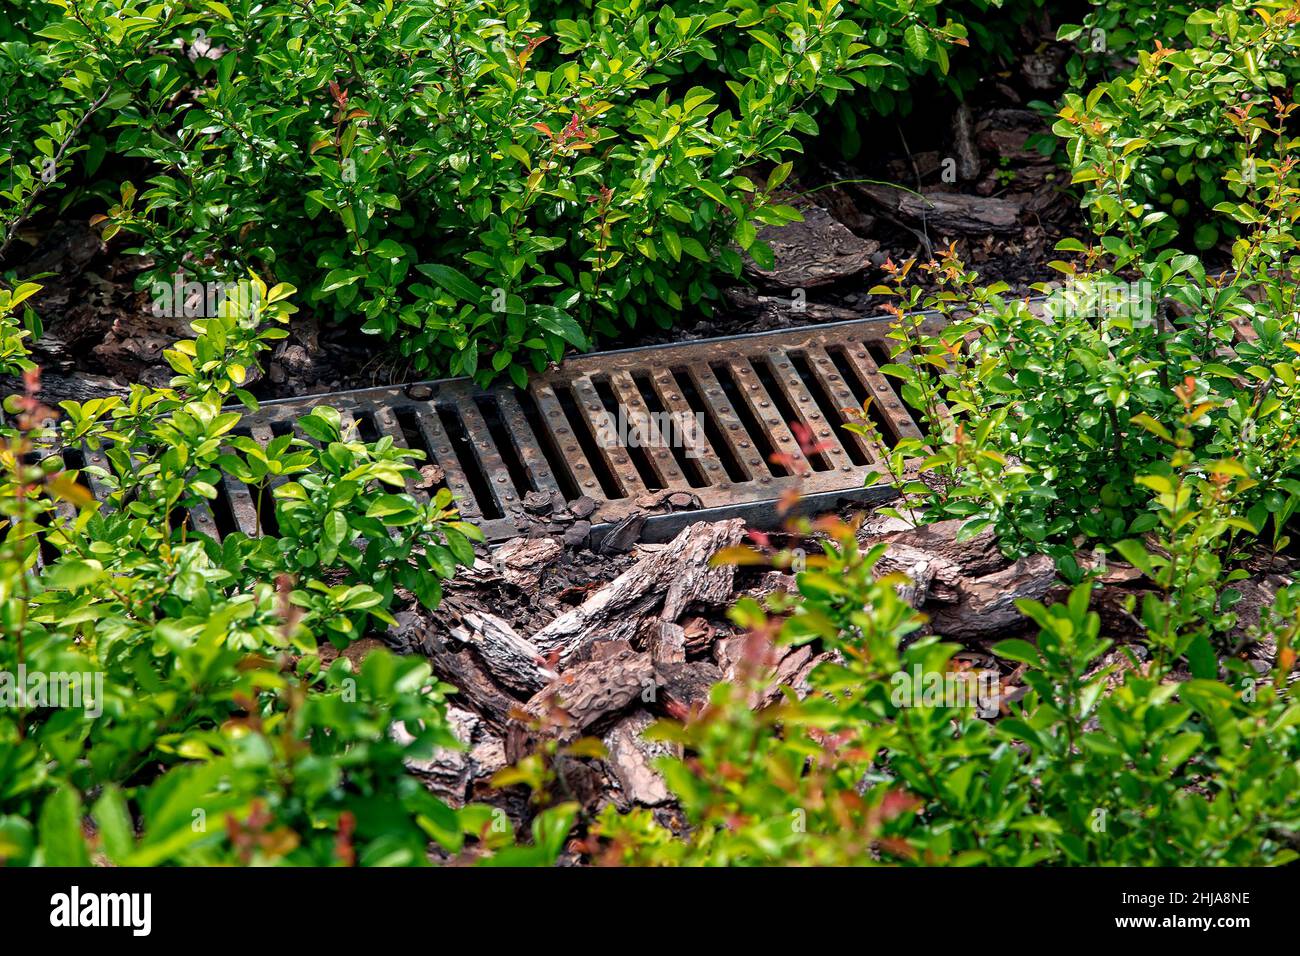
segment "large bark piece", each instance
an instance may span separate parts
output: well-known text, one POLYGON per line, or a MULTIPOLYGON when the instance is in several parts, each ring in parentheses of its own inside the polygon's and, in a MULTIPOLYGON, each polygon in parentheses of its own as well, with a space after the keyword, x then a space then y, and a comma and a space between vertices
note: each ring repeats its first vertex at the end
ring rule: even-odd
POLYGON ((512 690, 530 693, 538 689, 556 675, 544 666, 543 657, 534 645, 516 633, 507 622, 487 612, 466 612, 462 619, 465 626, 452 628, 450 632, 453 637, 473 647, 495 679, 512 690))
POLYGON ((1024 630, 1026 620, 1014 603, 1019 599, 1041 600, 1056 581, 1055 565, 1052 559, 1043 555, 1034 555, 1016 562, 1005 570, 961 583, 958 588, 958 599, 955 605, 940 606, 930 612, 930 624, 934 631, 942 636, 962 641, 999 636, 1007 632, 1024 630))
POLYGON ((611 657, 597 657, 569 668, 529 701, 525 709, 528 714, 558 730, 560 736, 567 738, 581 735, 620 713, 635 701, 654 699, 655 669, 649 655, 626 649, 611 657))
POLYGON ((758 238, 770 244, 774 255, 774 267, 770 270, 761 268, 746 256, 745 271, 770 286, 783 289, 812 288, 837 282, 852 277, 871 266, 871 257, 880 249, 878 241, 859 238, 819 206, 806 206, 801 209, 804 221, 780 226, 769 226, 759 231, 758 238))
POLYGON ((963 521, 950 520, 897 533, 891 537, 888 550, 876 565, 874 571, 878 577, 887 574, 902 573, 911 582, 901 590, 903 598, 919 609, 928 602, 955 604, 960 600, 962 586, 969 581, 1001 570, 1009 563, 1001 554, 991 531, 987 530, 966 541, 958 542, 955 536, 963 521))
POLYGON ((722 548, 739 543, 744 532, 744 521, 738 518, 716 523, 699 522, 684 529, 667 547, 656 550, 572 610, 560 616, 532 636, 532 642, 543 655, 565 664, 581 648, 598 640, 634 640, 645 619, 654 615, 673 623, 692 603, 721 604, 730 601, 734 588, 733 566, 709 567, 709 559, 722 548))
POLYGON ((651 806, 656 806, 669 802, 671 795, 662 777, 653 765, 653 761, 663 756, 673 755, 675 748, 670 744, 648 741, 642 735, 655 719, 647 711, 637 711, 617 723, 603 738, 607 753, 606 759, 628 802, 651 806))
POLYGON ((539 587, 544 571, 551 565, 559 561, 563 554, 563 546, 556 538, 540 537, 536 538, 519 538, 501 545, 492 555, 492 565, 506 582, 525 590, 533 590, 539 587))
POLYGON ((960 193, 933 192, 922 195, 899 189, 880 186, 864 185, 861 190, 903 222, 916 225, 924 224, 937 232, 970 235, 1009 234, 1019 231, 1020 206, 1007 200, 960 193))

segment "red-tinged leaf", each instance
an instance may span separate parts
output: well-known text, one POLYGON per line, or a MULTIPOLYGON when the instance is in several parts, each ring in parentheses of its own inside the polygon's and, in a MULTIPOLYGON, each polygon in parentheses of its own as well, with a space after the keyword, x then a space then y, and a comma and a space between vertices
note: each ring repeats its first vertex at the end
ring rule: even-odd
POLYGON ((787 488, 779 497, 776 505, 778 514, 783 515, 787 514, 797 506, 801 496, 797 488, 787 488))
POLYGON ((882 800, 880 807, 882 819, 886 821, 892 820, 904 813, 917 809, 922 805, 922 801, 914 795, 903 790, 895 789, 887 792, 882 800))
POLYGON ((882 837, 877 842, 880 848, 895 856, 910 860, 916 857, 916 851, 906 840, 896 837, 882 837))

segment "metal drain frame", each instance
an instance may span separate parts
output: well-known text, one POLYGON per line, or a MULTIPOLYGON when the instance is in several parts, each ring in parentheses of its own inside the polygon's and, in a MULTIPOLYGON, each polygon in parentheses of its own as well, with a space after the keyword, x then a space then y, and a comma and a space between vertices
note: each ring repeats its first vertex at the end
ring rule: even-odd
MULTIPOLYGON (((583 494, 597 501, 590 541, 594 547, 612 529, 641 508, 635 500, 659 488, 697 496, 702 507, 647 516, 642 540, 667 540, 691 522, 741 516, 760 528, 779 524, 776 505, 786 491, 799 488, 801 513, 824 512, 850 502, 876 505, 895 496, 889 486, 864 486, 868 474, 883 468, 876 450, 846 429, 840 408, 861 408, 863 397, 871 397, 888 444, 921 432, 877 363, 889 360, 891 317, 885 316, 695 341, 609 351, 568 358, 560 367, 533 377, 527 390, 479 387, 467 379, 444 379, 267 401, 240 423, 259 442, 283 433, 317 404, 333 404, 347 423, 358 422, 367 441, 388 434, 397 445, 420 448, 442 470, 463 517, 481 527, 491 544, 524 534, 531 522, 514 520, 528 491, 557 492, 568 501, 583 494), (649 411, 648 398, 666 413, 705 414, 704 454, 696 460, 694 485, 669 447, 642 449, 639 464, 626 446, 602 447, 596 435, 609 398, 635 411, 649 411), (825 450, 808 461, 791 431, 785 413, 808 428, 825 450), (807 472, 801 477, 767 460, 774 450, 789 456, 807 472), (496 427, 490 429, 484 406, 496 409, 496 427), (519 488, 520 467, 530 488, 519 488), (613 485, 619 494, 607 495, 605 485, 613 485), (459 420, 460 435, 448 426, 459 420), (725 464, 714 444, 723 445, 725 464)), ((253 533, 256 510, 245 488, 227 489, 231 512, 241 530, 253 533)))

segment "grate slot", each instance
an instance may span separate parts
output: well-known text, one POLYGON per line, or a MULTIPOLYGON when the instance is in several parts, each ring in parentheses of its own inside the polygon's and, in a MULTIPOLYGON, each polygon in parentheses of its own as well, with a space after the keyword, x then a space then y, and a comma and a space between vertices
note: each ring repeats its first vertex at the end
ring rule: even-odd
POLYGON ((789 356, 782 352, 770 352, 754 364, 773 398, 788 422, 797 420, 810 432, 812 443, 823 448, 809 457, 816 470, 823 471, 839 468, 851 467, 852 463, 835 433, 834 420, 828 420, 789 356))
MULTIPOLYGON (((509 389, 496 394, 497 409, 504 428, 506 440, 525 470, 534 490, 552 494, 558 492, 568 501, 580 496, 567 469, 555 464, 553 441, 545 429, 534 428, 524 402, 532 403, 528 394, 509 389), (551 455, 547 450, 547 444, 551 445, 551 455), (545 444, 539 435, 546 435, 545 444), (561 488, 561 481, 568 486, 561 488)), ((536 417, 535 405, 532 411, 536 417)))
POLYGON ((492 432, 477 403, 471 400, 459 402, 457 409, 464 431, 466 442, 474 458, 478 470, 484 477, 488 490, 499 516, 506 514, 519 500, 521 494, 527 491, 526 487, 516 490, 510 471, 493 441, 492 432))
POLYGON ((671 412, 654 386, 649 375, 644 372, 631 377, 652 415, 657 416, 657 421, 667 424, 666 449, 672 457, 685 481, 692 488, 706 487, 709 483, 697 461, 687 454, 686 444, 696 430, 696 418, 682 402, 684 409, 671 412), (685 419, 679 418, 685 414, 685 419))
MULTIPOLYGON (((654 410, 647 404, 637 383, 629 373, 621 371, 609 376, 608 385, 614 400, 625 409, 629 432, 624 438, 629 441, 635 434, 639 443, 643 443, 640 452, 654 476, 654 485, 658 488, 680 487, 687 479, 668 444, 676 436, 670 431, 666 436, 661 430, 654 410)), ((649 487, 652 481, 648 479, 644 483, 649 487)), ((617 415, 617 408, 612 412, 617 415)))
MULTIPOLYGON (((436 466, 436 457, 428 446, 421 430, 417 411, 409 407, 402 407, 395 410, 395 417, 402 434, 405 446, 421 453, 421 458, 415 462, 418 467, 425 464, 432 464, 436 466)), ((427 488, 427 494, 431 499, 439 489, 448 488, 445 476, 427 488)), ((417 497, 423 489, 417 489, 417 497)))
POLYGON ((448 440, 450 457, 454 457, 462 480, 483 518, 491 520, 502 517, 503 512, 490 487, 490 478, 484 471, 472 446, 472 442, 458 413, 459 409, 454 405, 436 404, 436 412, 448 440))
MULTIPOLYGON (((263 479, 259 487, 254 487, 249 489, 261 520, 260 528, 264 534, 278 534, 278 524, 275 513, 275 489, 284 484, 288 479, 285 475, 270 475, 263 479)), ((265 448, 276 437, 274 431, 267 425, 254 424, 249 431, 250 436, 265 448)))
POLYGON ((225 479, 223 478, 216 483, 217 496, 209 504, 210 512, 213 518, 216 532, 214 540, 221 543, 227 536, 240 530, 239 526, 231 506, 231 501, 225 479))
POLYGON ((709 416, 702 410, 693 408, 688 399, 684 397, 685 390, 679 382, 675 373, 666 367, 656 367, 643 382, 643 392, 659 403, 661 409, 670 413, 676 421, 691 421, 690 430, 683 433, 683 445, 674 447, 674 453, 693 488, 711 485, 723 485, 734 478, 724 468, 710 435, 711 431, 716 432, 716 422, 710 430, 709 416), (686 441, 694 444, 695 457, 690 456, 686 441))
POLYGON ((571 382, 573 406, 592 437, 595 453, 613 478, 619 490, 619 497, 633 498, 645 495, 648 490, 636 470, 626 449, 617 444, 618 437, 605 419, 606 412, 590 378, 581 375, 571 382))
MULTIPOLYGON (((870 358, 881 365, 889 363, 918 366, 914 355, 907 348, 898 348, 897 352, 881 343, 869 342, 865 344, 870 358)), ((924 411, 910 404, 902 396, 902 386, 894 377, 881 374, 896 397, 903 402, 908 416, 919 422, 924 422, 924 411)), ((942 372, 935 366, 927 362, 919 364, 934 385, 939 386, 942 372)), ((947 418, 947 409, 941 404, 937 408, 940 419, 947 418)))
POLYGON ((212 510, 209 504, 203 503, 192 507, 184 516, 182 520, 199 533, 217 542, 222 539, 212 510))
POLYGON ((610 387, 608 380, 603 377, 592 378, 592 384, 605 415, 596 414, 600 422, 596 428, 599 443, 613 442, 625 452, 641 484, 648 490, 659 490, 668 484, 661 480, 651 460, 650 455, 639 434, 634 431, 635 413, 624 409, 620 420, 620 403, 610 387))
POLYGON ((855 466, 866 466, 875 460, 863 437, 844 429, 850 420, 844 409, 851 409, 858 405, 854 394, 845 384, 844 380, 825 350, 818 346, 802 351, 789 353, 790 361, 813 397, 835 437, 855 466))
MULTIPOLYGON (((793 471, 802 471, 812 467, 795 440, 777 405, 748 359, 736 358, 727 363, 726 368, 735 383, 738 395, 755 422, 752 432, 756 439, 765 434, 775 453, 783 454, 793 464, 793 471)), ((787 474, 791 470, 784 465, 775 465, 787 474)))
POLYGON ((706 426, 711 424, 715 431, 713 445, 715 450, 725 450, 724 464, 731 463, 726 469, 733 482, 743 482, 770 475, 765 455, 755 444, 728 398, 728 393, 710 367, 703 363, 688 365, 683 373, 675 377, 682 383, 692 408, 706 413, 706 426))
MULTIPOLYGON (((876 427, 885 450, 891 450, 897 445, 900 439, 899 433, 903 423, 911 420, 892 418, 885 414, 880 402, 874 400, 874 392, 859 379, 841 348, 834 347, 826 350, 843 382, 852 394, 854 405, 858 408, 867 407, 867 414, 876 427)), ((883 450, 861 438, 863 444, 869 448, 874 461, 883 450)))
MULTIPOLYGON (((390 407, 384 406, 376 409, 373 415, 373 423, 380 435, 389 437, 395 447, 410 449, 403 427, 398 418, 398 412, 390 407)), ((408 477, 404 483, 406 492, 417 498, 423 497, 417 488, 413 477, 408 477)), ((413 466, 418 467, 421 459, 407 459, 413 466)))
POLYGON ((854 375, 874 399, 871 407, 881 409, 882 413, 887 416, 890 427, 884 434, 896 444, 901 437, 922 438, 922 433, 910 416, 898 393, 876 364, 866 344, 846 346, 835 350, 833 354, 843 359, 842 369, 846 375, 854 375))
POLYGON ((564 472, 557 469, 557 474, 571 473, 581 492, 593 496, 603 494, 608 500, 622 497, 617 484, 604 466, 603 461, 596 452, 594 440, 581 417, 575 413, 571 416, 572 398, 565 389, 535 382, 530 387, 530 394, 535 405, 541 422, 566 468, 564 472))
POLYGON ((757 480, 764 481, 776 477, 788 476, 791 472, 787 467, 772 460, 776 447, 771 436, 755 415, 731 372, 726 366, 720 364, 708 368, 723 395, 727 398, 740 426, 740 433, 755 451, 758 461, 750 460, 750 464, 757 473, 757 480))
MULTIPOLYGON (((237 529, 249 536, 256 536, 259 531, 258 509, 253 489, 241 482, 230 479, 224 482, 229 507, 237 529)), ((252 437, 243 429, 234 431, 233 434, 252 437)), ((223 451, 232 454, 236 454, 235 450, 227 446, 223 451)))
POLYGON ((467 477, 461 468, 453 448, 451 439, 444 428, 435 405, 432 401, 422 404, 416 418, 422 439, 431 458, 442 470, 446 484, 455 497, 462 515, 471 521, 483 516, 467 477))
POLYGON ((504 417, 498 397, 491 395, 483 395, 475 398, 476 407, 486 423, 494 448, 504 462, 516 494, 520 496, 539 489, 528 467, 520 455, 518 444, 505 426, 504 417))

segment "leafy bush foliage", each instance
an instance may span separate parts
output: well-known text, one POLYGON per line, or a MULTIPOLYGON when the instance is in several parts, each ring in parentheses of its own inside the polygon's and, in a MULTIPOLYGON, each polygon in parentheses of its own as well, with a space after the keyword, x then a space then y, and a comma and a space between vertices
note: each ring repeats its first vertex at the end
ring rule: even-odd
MULTIPOLYGON (((1052 553, 1072 593, 1061 604, 1017 603, 1038 634, 993 645, 1028 690, 1014 702, 993 691, 1000 713, 978 713, 974 676, 952 659, 960 647, 920 633, 924 620, 897 593, 905 578, 872 573, 884 546, 862 554, 854 527, 821 521, 822 550, 797 577, 797 595, 739 604, 732 615, 752 636, 746 667, 734 683, 717 686, 704 713, 653 732, 683 749, 662 767, 688 821, 684 835, 668 831, 647 812, 604 810, 591 851, 603 862, 643 864, 820 863, 1230 865, 1281 863, 1296 859, 1300 707, 1289 692, 1300 624, 1296 586, 1283 588, 1250 635, 1277 645, 1271 673, 1261 676, 1239 654, 1236 583, 1253 551, 1286 548, 1300 498, 1295 416, 1300 327, 1293 285, 1297 185, 1286 103, 1244 98, 1225 127, 1237 137, 1219 148, 1255 158, 1256 175, 1248 183, 1230 169, 1223 187, 1241 200, 1216 204, 1216 221, 1238 230, 1230 269, 1214 275, 1198 257, 1164 247, 1174 235, 1167 215, 1151 211, 1140 171, 1164 159, 1188 124, 1167 125, 1152 88, 1199 99, 1201 90, 1238 89, 1247 45, 1222 52, 1143 54, 1134 76, 1067 101, 1056 130, 1068 139, 1098 241, 1061 243, 1082 262, 1056 264, 1069 280, 1040 307, 1005 297, 1005 286, 981 286, 951 250, 937 263, 895 265, 880 292, 894 296, 894 377, 927 434, 892 449, 881 477, 911 499, 893 513, 914 518, 962 517, 964 536, 992 527, 1009 553, 1052 553), (1112 552, 1139 569, 1151 586, 1140 607, 1127 606, 1143 640, 1116 647, 1090 605, 1098 566, 1075 557, 1089 546, 1112 552), (817 642, 835 656, 813 672, 808 696, 755 712, 752 695, 773 678, 764 650, 772 643, 817 642), (899 675, 932 674, 969 689, 920 702, 897 694, 899 675), (919 481, 903 466, 910 458, 932 479, 919 481), (926 273, 926 291, 913 282, 917 268, 926 273)), ((1249 27, 1255 44, 1289 43, 1294 16, 1288 9, 1249 27)))
POLYGON ((1285 668, 1270 682, 1206 677, 1179 683, 1169 682, 1169 659, 1102 658, 1110 648, 1089 605, 1090 585, 1079 585, 1065 604, 1020 603, 1040 629, 1036 644, 1012 639, 994 646, 996 654, 1023 665, 1028 693, 995 721, 980 719, 971 703, 913 706, 896 692, 895 674, 915 672, 952 675, 957 645, 915 635, 923 619, 897 595, 898 575, 874 579, 872 568, 885 546, 861 553, 852 527, 824 525, 826 551, 798 575, 798 600, 777 603, 783 622, 746 600, 733 613, 751 632, 750 683, 719 684, 702 716, 683 724, 665 723, 650 733, 685 747, 687 757, 666 760, 662 768, 689 822, 686 838, 676 838, 644 810, 621 816, 609 806, 599 821, 597 859, 609 863, 675 865, 814 864, 1033 865, 1190 865, 1282 863, 1296 858, 1287 841, 1299 821, 1300 707, 1280 694, 1285 668), (819 641, 841 657, 814 670, 812 694, 755 713, 747 692, 764 684, 763 650, 773 637, 783 642, 819 641))
POLYGON ((7 196, 11 224, 58 182, 75 151, 91 149, 77 134, 92 117, 111 116, 99 149, 146 166, 147 184, 123 185, 105 223, 105 237, 126 228, 164 265, 222 278, 256 266, 309 289, 313 300, 341 314, 364 315, 367 330, 393 338, 414 369, 488 377, 508 371, 517 382, 596 333, 611 334, 640 319, 668 324, 684 307, 708 308, 715 269, 737 273, 741 260, 731 241, 763 261, 772 255, 754 236, 759 225, 786 223, 798 215, 770 198, 790 167, 757 182, 747 170, 799 149, 793 134, 817 129, 805 106, 891 65, 863 45, 837 5, 780 4, 780 34, 737 25, 724 11, 677 16, 670 7, 639 8, 613 25, 558 21, 549 36, 522 2, 472 2, 124 5, 54 0, 66 13, 37 32, 47 43, 14 51, 9 73, 28 89, 59 74, 81 109, 60 109, 44 123, 32 158, 9 158, 18 180, 7 196), (713 57, 713 37, 723 25, 753 45, 753 54, 725 96, 701 87, 678 89, 664 74, 689 57, 713 57))
MULTIPOLYGON (((1010 42, 1018 27, 1042 5, 1038 0, 1011 3, 1001 0, 899 2, 895 0, 855 0, 844 4, 842 16, 856 27, 859 39, 870 52, 858 72, 848 78, 827 78, 817 113, 833 120, 835 137, 846 155, 854 156, 863 148, 860 127, 863 115, 886 115, 911 108, 913 87, 919 82, 937 81, 953 94, 964 95, 1001 59, 1010 55, 1010 42)), ((734 16, 737 29, 718 32, 713 51, 691 56, 665 67, 665 72, 710 82, 714 73, 725 83, 744 83, 754 67, 788 39, 796 44, 808 41, 803 26, 790 20, 789 4, 765 4, 752 0, 715 0, 692 8, 699 13, 725 12, 734 16)), ((610 0, 538 3, 534 10, 562 34, 575 30, 584 38, 618 23, 627 16, 628 4, 610 0)))
MULTIPOLYGON (((1213 275, 1198 257, 1161 247, 1170 236, 1166 215, 1148 211, 1138 170, 1158 151, 1155 136, 1132 140, 1124 129, 1067 105, 1057 129, 1072 138, 1070 147, 1086 157, 1089 187, 1084 203, 1092 214, 1098 242, 1063 241, 1058 248, 1082 255, 1083 264, 1056 262, 1068 283, 1051 294, 1044 310, 1005 298, 999 286, 981 288, 954 255, 928 267, 940 291, 927 295, 908 285, 908 268, 899 268, 883 291, 896 294, 898 355, 916 360, 887 367, 930 429, 927 467, 936 469, 951 486, 933 499, 940 513, 968 518, 970 533, 994 523, 1010 549, 1070 551, 1078 535, 1106 543, 1146 533, 1158 524, 1146 490, 1135 483, 1153 467, 1169 477, 1166 449, 1179 440, 1199 467, 1212 473, 1223 459, 1237 463, 1222 474, 1246 476, 1250 483, 1234 499, 1235 514, 1279 549, 1287 544, 1286 526, 1300 504, 1295 443, 1297 316, 1294 288, 1278 277, 1297 266, 1293 223, 1300 214, 1293 141, 1284 128, 1292 107, 1278 102, 1266 116, 1261 107, 1241 107, 1235 131, 1250 145, 1267 133, 1274 155, 1255 161, 1255 176, 1241 200, 1216 206, 1217 221, 1238 230, 1230 269, 1213 275), (1180 430, 1171 427, 1190 399, 1200 412, 1180 430), (927 308, 949 320, 940 327, 923 321, 927 308)), ((1236 61, 1225 56, 1212 79, 1237 77, 1236 61)), ((1235 173, 1227 174, 1227 189, 1243 184, 1235 173)), ((924 443, 912 441, 905 450, 920 452, 924 443)))
MULTIPOLYGON (((755 233, 799 216, 773 198, 805 136, 844 93, 864 88, 874 111, 887 111, 918 74, 950 75, 949 49, 974 42, 985 56, 1005 46, 1005 36, 983 15, 1001 4, 972 0, 955 19, 940 2, 714 3, 677 12, 662 4, 541 5, 536 12, 519 0, 233 4, 29 0, 7 30, 16 37, 0 46, 0 80, 24 115, 11 121, 0 156, 13 182, 0 196, 0 227, 11 250, 20 224, 51 199, 95 201, 106 214, 105 238, 126 230, 158 264, 157 276, 181 268, 201 279, 224 279, 254 268, 305 288, 319 310, 363 318, 365 330, 387 337, 416 372, 511 377, 517 384, 563 354, 642 321, 669 326, 684 310, 709 311, 719 277, 739 273, 742 251, 770 266, 771 252, 755 233), (117 184, 93 178, 100 169, 140 169, 139 180, 117 184)), ((852 139, 862 104, 845 98, 839 121, 852 139)), ((967 85, 981 70, 969 64, 955 85, 967 85)))
MULTIPOLYGON (((0 861, 9 864, 423 864, 431 842, 454 854, 472 833, 482 853, 514 844, 510 827, 487 828, 484 807, 454 812, 407 772, 407 761, 460 745, 445 719, 446 686, 433 678, 427 661, 374 649, 360 663, 320 648, 322 639, 340 649, 386 623, 397 586, 433 607, 441 581, 472 557, 479 531, 458 521, 445 492, 422 504, 401 490, 415 468, 386 440, 369 444, 342 430, 337 412, 321 406, 297 423, 305 439, 286 435, 265 448, 233 435, 242 415, 223 403, 290 313, 287 285, 268 289, 253 277, 263 309, 250 317, 226 305, 218 316, 193 323, 197 336, 168 353, 177 374, 170 389, 132 388, 128 397, 63 403, 57 430, 45 425, 59 415, 39 402, 37 377, 26 358, 8 358, 6 371, 28 371, 28 391, 5 402, 14 422, 0 442, 0 622, 0 861), (254 537, 232 532, 217 543, 189 520, 224 480, 241 480, 269 496, 279 533, 254 537), (84 448, 94 464, 75 470, 47 452, 55 430, 63 448, 84 448), (95 501, 83 484, 97 483, 106 500, 95 501)), ((559 847, 533 844, 513 851, 549 863, 559 847)), ((567 807, 557 807, 534 828, 567 827, 567 807)), ((2 316, 27 292, 0 299, 2 316)))
MULTIPOLYGON (((1282 133, 1271 125, 1275 97, 1285 102, 1300 68, 1295 25, 1300 19, 1300 8, 1289 0, 1259 3, 1239 1, 1206 7, 1115 2, 1098 5, 1083 26, 1062 27, 1061 38, 1077 40, 1086 50, 1098 30, 1108 53, 1134 58, 1138 65, 1081 93, 1067 94, 1055 132, 1064 139, 1074 182, 1086 184, 1085 205, 1117 219, 1098 185, 1117 180, 1132 201, 1147 208, 1152 243, 1163 244, 1181 232, 1184 246, 1207 250, 1224 237, 1236 237, 1241 231, 1234 223, 1224 223, 1212 213, 1220 204, 1252 198, 1263 184, 1255 182, 1261 165, 1279 157, 1282 133), (1121 152, 1100 162, 1108 144, 1115 144, 1121 152)), ((1089 77, 1076 59, 1073 72, 1080 82, 1089 77)))

